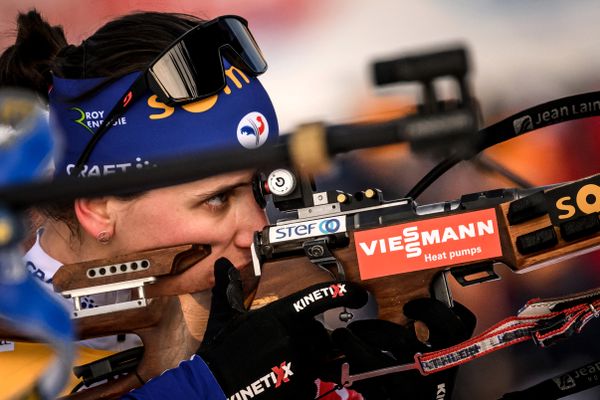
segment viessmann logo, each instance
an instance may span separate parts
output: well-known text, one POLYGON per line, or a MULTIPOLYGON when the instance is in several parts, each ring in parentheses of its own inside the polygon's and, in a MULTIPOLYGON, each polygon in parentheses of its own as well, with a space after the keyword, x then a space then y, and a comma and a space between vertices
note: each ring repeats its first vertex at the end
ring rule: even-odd
POLYGON ((433 218, 415 222, 355 232, 354 235, 361 279, 367 279, 459 264, 497 257, 502 255, 497 225, 495 209, 488 209, 443 217, 433 218))
POLYGON ((323 219, 272 227, 269 230, 269 239, 271 243, 280 242, 290 240, 305 238, 342 232, 346 231, 345 217, 335 217, 333 218, 323 219))

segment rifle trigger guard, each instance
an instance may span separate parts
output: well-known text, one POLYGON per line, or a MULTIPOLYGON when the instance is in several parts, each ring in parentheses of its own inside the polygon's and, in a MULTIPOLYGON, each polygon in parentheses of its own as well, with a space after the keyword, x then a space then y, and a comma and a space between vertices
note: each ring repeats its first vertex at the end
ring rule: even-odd
POLYGON ((345 272, 343 266, 331 251, 329 248, 329 239, 326 237, 307 241, 303 243, 302 247, 306 255, 313 264, 329 273, 337 280, 345 280, 345 272), (337 277, 328 266, 335 265, 337 272, 337 277))

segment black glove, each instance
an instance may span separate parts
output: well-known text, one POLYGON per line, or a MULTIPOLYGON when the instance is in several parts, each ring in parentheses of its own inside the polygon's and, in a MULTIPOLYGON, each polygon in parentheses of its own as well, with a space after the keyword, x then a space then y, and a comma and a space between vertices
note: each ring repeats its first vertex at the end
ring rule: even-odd
POLYGON ((207 333, 201 347, 197 352, 205 361, 228 398, 236 398, 235 393, 240 393, 240 398, 245 398, 242 393, 253 399, 313 399, 316 392, 315 379, 320 375, 320 367, 326 361, 332 350, 329 335, 323 326, 312 317, 331 308, 346 306, 357 309, 367 303, 367 293, 357 285, 345 282, 332 282, 315 285, 253 311, 244 312, 240 302, 241 296, 235 270, 228 260, 220 258, 215 265, 215 284, 207 333), (231 321, 223 323, 232 317, 231 321))
MULTIPOLYGON (((418 352, 422 353, 445 348, 466 340, 471 336, 476 322, 475 316, 467 309, 458 303, 451 309, 435 299, 423 298, 408 302, 404 307, 404 314, 410 319, 423 321, 429 329, 428 346, 419 341, 412 326, 406 327, 384 320, 365 320, 353 322, 345 328, 338 329, 333 332, 332 339, 345 355, 352 374, 401 364, 414 362, 414 354, 418 352)), ((423 377, 417 370, 391 374, 354 383, 352 389, 362 393, 366 400, 409 399, 445 400, 450 399, 457 367, 423 377)))

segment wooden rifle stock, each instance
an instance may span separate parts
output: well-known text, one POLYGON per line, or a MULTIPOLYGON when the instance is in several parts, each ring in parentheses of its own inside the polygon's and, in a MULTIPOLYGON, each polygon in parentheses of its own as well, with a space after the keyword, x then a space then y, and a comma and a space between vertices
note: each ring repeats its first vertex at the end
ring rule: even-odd
MULTIPOLYGON (((133 301, 147 302, 145 306, 117 309, 110 309, 97 313, 102 307, 73 311, 76 332, 80 340, 126 333, 138 335, 144 346, 144 354, 135 371, 118 379, 66 396, 69 399, 107 399, 116 398, 141 385, 140 379, 147 380, 175 366, 182 360, 190 357, 198 347, 201 339, 197 332, 190 332, 186 312, 190 302, 198 302, 202 315, 191 316, 194 322, 205 326, 193 326, 203 333, 208 317, 208 310, 210 299, 210 291, 198 292, 193 298, 188 294, 164 296, 140 299, 138 293, 132 290, 133 301)), ((110 289, 115 289, 114 285, 148 279, 148 284, 155 280, 180 274, 206 257, 211 252, 209 247, 197 245, 184 245, 169 248, 147 251, 109 259, 89 261, 62 266, 53 277, 54 290, 59 293, 73 293, 84 297, 86 292, 97 293, 93 288, 104 287, 110 289), (142 260, 146 261, 142 267, 142 260)), ((0 337, 11 340, 28 341, 7 324, 0 324, 0 337)))
MULTIPOLYGON (((490 268, 493 263, 503 263, 518 273, 600 248, 600 223, 598 211, 600 207, 600 174, 591 177, 516 200, 486 207, 471 207, 466 210, 458 210, 420 216, 414 215, 381 224, 374 229, 396 225, 406 226, 439 220, 440 231, 444 226, 444 219, 449 216, 466 215, 476 210, 493 210, 496 216, 501 251, 500 255, 465 263, 451 263, 435 268, 429 268, 405 273, 401 272, 371 279, 362 279, 359 264, 356 234, 370 229, 348 227, 348 242, 345 246, 329 249, 343 267, 346 280, 359 282, 373 294, 379 306, 379 318, 403 324, 407 321, 402 312, 403 305, 411 299, 431 296, 433 280, 442 272, 460 273, 459 280, 464 285, 497 278, 492 269, 481 269, 487 264, 490 268), (574 216, 561 220, 556 218, 557 212, 565 212, 558 209, 557 195, 575 199, 583 186, 590 190, 590 184, 597 194, 595 206, 588 204, 587 211, 595 210, 588 214, 579 210, 574 216), (470 275, 478 274, 474 281, 469 280, 470 275), (487 274, 483 280, 478 276, 482 273, 487 274)), ((261 267, 261 279, 251 307, 257 308, 316 283, 332 280, 332 274, 339 276, 334 269, 329 273, 313 264, 306 255, 264 257, 273 252, 273 243, 269 243, 269 233, 273 226, 265 228, 255 239, 256 252, 263 261, 261 267)), ((327 217, 321 216, 317 223, 327 217)))

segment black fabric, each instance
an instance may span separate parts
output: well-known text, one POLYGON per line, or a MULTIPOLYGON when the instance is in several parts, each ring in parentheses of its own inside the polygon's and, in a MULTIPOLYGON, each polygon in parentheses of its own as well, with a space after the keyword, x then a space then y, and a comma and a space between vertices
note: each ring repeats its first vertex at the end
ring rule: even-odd
MULTIPOLYGON (((414 362, 414 354, 427 352, 448 347, 468 339, 474 330, 476 320, 474 315, 462 305, 456 303, 454 308, 450 309, 437 300, 426 298, 409 301, 404 307, 404 313, 409 319, 423 321, 429 329, 428 346, 418 340, 411 323, 407 327, 383 320, 367 320, 352 322, 348 327, 335 330, 332 335, 333 342, 343 351, 350 366, 350 373, 353 374, 400 364, 414 362)), ((425 376, 416 371, 408 371, 355 382, 351 387, 363 394, 366 400, 408 399, 429 399, 440 400, 450 399, 456 374, 457 367, 448 370, 425 376)))
POLYGON ((215 265, 215 285, 207 333, 201 347, 197 352, 207 363, 228 398, 241 391, 246 391, 254 396, 249 398, 261 400, 272 399, 313 399, 316 392, 315 379, 320 376, 322 367, 333 353, 329 336, 322 324, 314 320, 314 316, 332 308, 345 306, 357 309, 367 303, 367 293, 357 285, 344 282, 332 282, 316 285, 250 312, 241 312, 230 306, 239 302, 239 284, 229 260, 221 259, 215 265))
POLYGON ((522 390, 504 394, 500 400, 529 400, 536 399, 553 400, 563 398, 589 389, 600 385, 600 361, 593 361, 593 362, 580 366, 556 376, 538 383, 528 388, 522 390))

